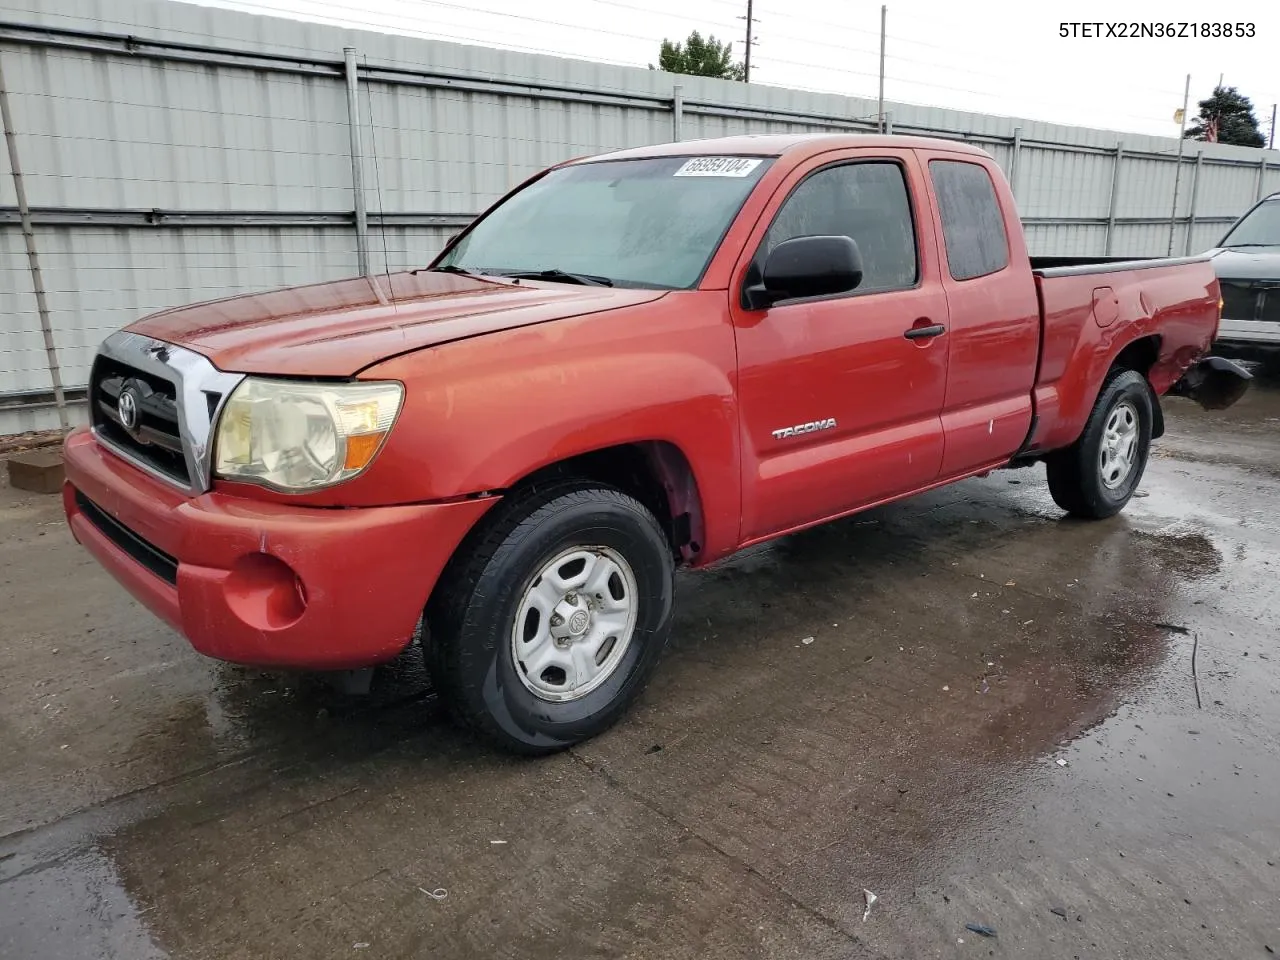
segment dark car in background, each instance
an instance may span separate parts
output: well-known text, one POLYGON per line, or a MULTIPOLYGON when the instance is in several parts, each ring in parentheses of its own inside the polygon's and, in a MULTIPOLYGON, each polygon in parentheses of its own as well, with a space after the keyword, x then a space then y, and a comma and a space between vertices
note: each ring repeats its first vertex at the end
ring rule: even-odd
POLYGON ((1224 305, 1217 340, 1219 344, 1266 353, 1273 363, 1280 359, 1280 193, 1275 193, 1261 200, 1236 222, 1217 247, 1208 251, 1220 283, 1224 305))

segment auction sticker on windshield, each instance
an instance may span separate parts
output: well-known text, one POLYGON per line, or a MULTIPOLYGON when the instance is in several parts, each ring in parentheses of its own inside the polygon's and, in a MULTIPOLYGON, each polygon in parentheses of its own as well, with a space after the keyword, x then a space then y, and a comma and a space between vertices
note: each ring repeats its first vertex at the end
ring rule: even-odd
POLYGON ((678 177, 744 177, 751 173, 761 162, 761 160, 738 157, 697 157, 689 160, 672 175, 678 177))

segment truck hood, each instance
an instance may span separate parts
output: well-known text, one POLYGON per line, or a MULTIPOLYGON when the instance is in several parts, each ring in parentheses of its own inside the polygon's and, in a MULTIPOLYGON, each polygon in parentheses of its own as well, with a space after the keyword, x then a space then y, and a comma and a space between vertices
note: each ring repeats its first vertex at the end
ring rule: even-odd
POLYGON ((1221 280, 1280 280, 1280 247, 1264 248, 1216 248, 1206 252, 1212 261, 1216 275, 1221 280))
POLYGON ((391 356, 453 340, 654 301, 665 294, 661 291, 529 282, 420 271, 358 278, 234 297, 164 311, 135 322, 128 330, 200 352, 224 371, 279 375, 348 376, 391 356))

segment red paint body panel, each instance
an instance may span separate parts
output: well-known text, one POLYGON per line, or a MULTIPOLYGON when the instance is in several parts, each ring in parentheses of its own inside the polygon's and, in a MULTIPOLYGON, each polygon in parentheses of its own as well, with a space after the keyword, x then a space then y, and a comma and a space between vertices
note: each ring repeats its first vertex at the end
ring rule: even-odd
POLYGON ((400 380, 406 385, 406 407, 386 447, 368 473, 368 491, 382 491, 389 501, 450 498, 463 492, 506 489, 537 469, 603 447, 639 441, 664 441, 679 449, 688 461, 700 492, 705 523, 704 556, 722 555, 736 550, 740 510, 734 334, 721 292, 675 291, 642 309, 629 309, 494 334, 398 357, 369 369, 365 376, 400 380))
MULTIPOLYGON (((920 151, 920 163, 926 171, 931 160, 974 162, 987 170, 1003 215, 1008 247, 1008 267, 989 275, 957 281, 944 266, 940 275, 949 307, 949 343, 947 381, 942 418, 945 446, 941 475, 962 474, 978 464, 1007 457, 1027 436, 1033 414, 1032 391, 1040 346, 1040 311, 1026 246, 1012 193, 998 166, 991 159, 949 149, 920 151)), ((931 177, 922 178, 933 202, 929 206, 940 252, 945 252, 939 208, 931 177)))
MULTIPOLYGON (((946 323, 947 302, 939 281, 939 264, 931 228, 916 208, 919 281, 915 289, 878 292, 779 305, 764 311, 745 310, 737 297, 729 298, 737 334, 743 468, 742 541, 753 541, 899 493, 922 488, 938 479, 943 457, 942 412, 947 371, 947 337, 912 342, 902 334, 916 323, 946 323), (836 427, 796 437, 775 438, 772 430, 826 418, 835 419, 836 427)), ((900 163, 911 197, 924 190, 920 169, 911 150, 847 149, 822 153, 792 167, 741 248, 731 289, 740 290, 749 266, 783 200, 803 178, 827 164, 873 159, 900 163)))
POLYGON ((1009 187, 990 156, 966 145, 904 137, 800 135, 667 144, 612 156, 716 154, 776 156, 734 219, 696 289, 677 291, 618 289, 419 272, 302 287, 177 309, 144 319, 130 329, 201 352, 223 370, 268 375, 399 380, 406 398, 390 437, 370 469, 346 483, 298 497, 218 480, 211 493, 188 497, 122 461, 81 430, 68 437, 66 507, 73 534, 140 600, 210 656, 259 665, 338 669, 384 662, 402 650, 439 575, 466 535, 504 492, 541 467, 608 447, 641 442, 662 466, 674 513, 690 512, 697 567, 751 544, 1001 466, 1022 448, 1037 417, 1031 448, 1042 453, 1074 442, 1116 354, 1139 337, 1160 337, 1150 384, 1162 394, 1209 345, 1217 323, 1217 283, 1208 262, 1034 276, 1009 187), (902 166, 912 201, 920 277, 915 288, 744 309, 740 295, 749 264, 773 217, 798 182, 825 163, 885 159, 902 166), (1009 236, 1009 265, 987 277, 955 282, 947 269, 940 216, 927 165, 931 157, 979 163, 991 175, 1009 236), (74 490, 177 562, 176 586, 151 573, 109 539, 77 505, 74 490), (831 418, 831 429, 778 438, 776 429, 831 418), (937 339, 907 340, 902 333, 926 321, 947 328, 937 339))
POLYGON ((337 669, 364 666, 394 658, 408 643, 434 581, 464 535, 494 502, 493 498, 446 504, 339 510, 285 507, 212 493, 189 499, 116 458, 80 429, 65 444, 67 484, 64 500, 73 534, 138 600, 186 635, 197 650, 222 660, 262 666, 337 669), (74 502, 76 489, 108 514, 178 560, 176 587, 149 572, 103 535, 74 502), (265 554, 287 565, 303 584, 307 602, 299 617, 283 624, 257 601, 265 593, 251 566, 265 554))
POLYGON ((879 499, 805 522, 775 533, 744 541, 740 549, 762 543, 841 519, 877 507, 903 500, 971 477, 984 475, 1007 465, 1007 459, 1003 458, 1001 460, 971 468, 959 474, 945 476, 917 489, 883 496, 879 499))
POLYGON ((1158 357, 1148 376, 1155 393, 1162 396, 1191 364, 1208 350, 1217 326, 1219 286, 1211 265, 1207 261, 1073 276, 1037 277, 1044 317, 1042 357, 1035 395, 1040 422, 1031 449, 1046 451, 1069 445, 1080 435, 1104 378, 1117 355, 1134 340, 1149 336, 1159 336, 1158 357), (1096 322, 1094 300, 1101 275, 1116 300, 1117 318, 1102 327, 1096 322))
POLYGON ((163 312, 136 323, 130 329, 150 337, 179 344, 207 355, 221 370, 273 375, 345 377, 389 356, 481 334, 653 301, 662 296, 662 291, 571 286, 424 272, 404 272, 370 279, 357 278, 225 299, 163 312))

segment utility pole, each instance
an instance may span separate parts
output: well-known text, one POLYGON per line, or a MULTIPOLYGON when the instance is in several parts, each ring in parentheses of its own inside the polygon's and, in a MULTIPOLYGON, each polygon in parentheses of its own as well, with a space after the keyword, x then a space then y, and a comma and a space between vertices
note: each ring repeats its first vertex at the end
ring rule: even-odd
POLYGON ((880 48, 879 69, 878 118, 878 130, 883 134, 885 127, 884 94, 885 71, 886 22, 887 6, 882 4, 881 12, 880 48))
POLYGON ((1277 104, 1273 104, 1273 108, 1271 118, 1268 149, 1273 149, 1275 144, 1275 133, 1277 113, 1277 104))
POLYGON ((747 0, 746 15, 746 42, 744 60, 744 81, 749 83, 750 79, 751 65, 751 55, 753 43, 753 27, 754 23, 753 10, 753 0, 747 0))
POLYGON ((1169 231, 1167 256, 1172 256, 1176 218, 1177 205, 1185 141, 1186 115, 1189 104, 1189 89, 1192 76, 1188 73, 1184 90, 1184 102, 1181 117, 1176 171, 1169 231))

